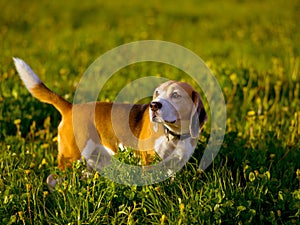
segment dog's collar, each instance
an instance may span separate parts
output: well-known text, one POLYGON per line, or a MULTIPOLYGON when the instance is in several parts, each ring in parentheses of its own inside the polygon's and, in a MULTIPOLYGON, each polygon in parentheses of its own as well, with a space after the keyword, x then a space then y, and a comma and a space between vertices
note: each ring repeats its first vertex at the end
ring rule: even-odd
POLYGON ((168 128, 165 125, 164 127, 164 131, 167 138, 169 142, 170 138, 171 135, 174 139, 180 140, 184 140, 190 137, 191 137, 190 133, 180 134, 178 134, 172 131, 168 128))

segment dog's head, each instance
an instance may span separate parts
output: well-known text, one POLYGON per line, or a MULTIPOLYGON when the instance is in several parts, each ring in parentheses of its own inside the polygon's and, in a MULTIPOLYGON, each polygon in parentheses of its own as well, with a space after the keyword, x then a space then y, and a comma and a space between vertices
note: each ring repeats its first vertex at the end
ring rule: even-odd
POLYGON ((207 115, 202 102, 199 94, 191 86, 186 83, 182 82, 169 81, 160 85, 154 92, 153 96, 153 100, 150 104, 150 118, 152 122, 164 124, 166 127, 177 134, 181 134, 189 132, 192 138, 197 138, 200 130, 204 124, 207 119, 207 115))

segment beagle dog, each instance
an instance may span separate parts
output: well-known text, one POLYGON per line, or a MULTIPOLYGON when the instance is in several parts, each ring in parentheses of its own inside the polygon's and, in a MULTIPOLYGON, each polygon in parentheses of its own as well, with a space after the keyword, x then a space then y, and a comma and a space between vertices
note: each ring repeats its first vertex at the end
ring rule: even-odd
MULTIPOLYGON (((34 97, 43 102, 51 104, 60 112, 62 119, 58 127, 58 168, 62 170, 71 166, 74 161, 84 158, 91 169, 98 169, 108 164, 111 158, 117 151, 121 145, 132 148, 139 155, 143 165, 148 165, 154 157, 153 156, 157 155, 163 160, 170 160, 176 158, 176 163, 183 166, 195 149, 201 129, 207 119, 207 115, 199 94, 191 86, 184 82, 168 81, 156 88, 153 95, 153 100, 148 104, 132 104, 97 102, 92 102, 80 104, 72 104, 47 88, 29 66, 22 59, 14 58, 14 62, 17 70, 26 87, 34 97)), ((48 175, 47 182, 50 187, 55 187, 57 182, 52 175, 48 175)))

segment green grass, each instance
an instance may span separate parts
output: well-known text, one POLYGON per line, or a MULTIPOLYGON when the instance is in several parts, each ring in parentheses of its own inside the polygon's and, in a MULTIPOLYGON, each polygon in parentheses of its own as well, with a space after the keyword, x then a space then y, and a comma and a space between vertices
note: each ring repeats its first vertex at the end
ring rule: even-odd
MULTIPOLYGON (((297 0, 256 1, 222 0, 208 1, 136 1, 51 1, 33 2, 5 0, 0 2, 0 41, 1 45, 0 68, 0 224, 241 224, 300 224, 300 90, 299 59, 300 40, 299 17, 300 4, 297 0), (65 172, 66 179, 53 193, 49 194, 45 181, 49 173, 62 173, 56 170, 57 145, 56 141, 57 127, 60 117, 53 107, 34 100, 22 84, 13 66, 12 56, 20 57, 27 61, 48 86, 71 101, 78 82, 85 69, 99 56, 107 51, 124 43, 146 39, 156 39, 174 42, 190 49, 204 59, 217 78, 226 98, 227 110, 227 128, 225 138, 219 153, 211 166, 201 174, 197 171, 210 131, 209 122, 205 127, 194 156, 186 166, 173 178, 145 187, 127 186, 114 183, 97 174, 85 180, 80 179, 84 165, 76 163, 73 169, 65 172)), ((142 63, 124 68, 106 86, 100 96, 101 100, 112 100, 125 84, 141 75, 158 75, 180 80, 189 80, 184 74, 170 67, 153 63, 142 63)), ((126 161, 131 153, 122 152, 119 159, 126 161)))

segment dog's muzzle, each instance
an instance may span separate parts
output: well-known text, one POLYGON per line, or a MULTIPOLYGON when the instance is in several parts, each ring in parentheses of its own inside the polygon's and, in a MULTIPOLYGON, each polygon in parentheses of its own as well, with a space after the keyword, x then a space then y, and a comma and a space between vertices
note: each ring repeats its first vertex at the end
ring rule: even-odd
POLYGON ((161 102, 157 101, 153 101, 150 103, 151 115, 152 113, 151 118, 151 120, 154 122, 163 123, 167 123, 172 124, 176 122, 176 120, 169 121, 164 118, 161 113, 161 108, 162 110, 163 104, 161 102))
POLYGON ((156 101, 152 101, 150 104, 151 118, 152 122, 156 122, 160 123, 163 122, 162 118, 160 116, 158 111, 162 108, 162 103, 156 101))

